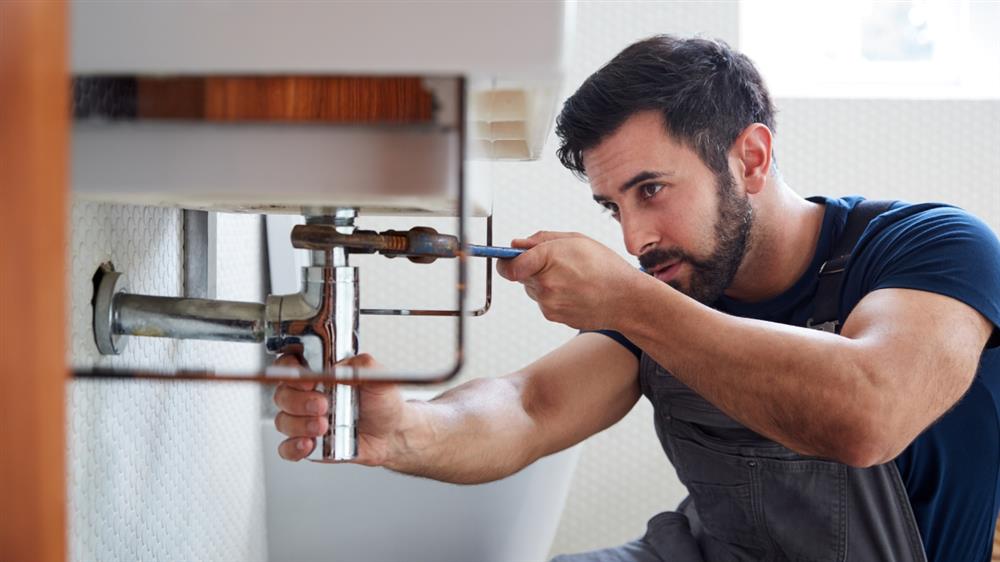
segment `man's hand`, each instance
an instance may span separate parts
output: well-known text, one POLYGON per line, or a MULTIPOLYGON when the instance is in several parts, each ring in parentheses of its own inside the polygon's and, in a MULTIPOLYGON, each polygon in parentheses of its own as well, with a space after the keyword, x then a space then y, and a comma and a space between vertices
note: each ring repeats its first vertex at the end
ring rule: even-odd
POLYGON ((614 328, 616 316, 622 313, 622 297, 627 296, 629 287, 633 280, 644 275, 641 271, 630 265, 615 252, 592 239, 576 233, 539 232, 526 239, 514 239, 512 247, 529 249, 520 256, 511 260, 498 260, 497 272, 506 279, 522 283, 529 297, 536 301, 546 319, 584 330, 614 328))
MULTIPOLYGON (((274 397, 275 404, 282 410, 275 418, 275 424, 278 430, 289 437, 278 448, 279 455, 285 459, 295 461, 305 458, 314 448, 317 436, 323 435, 328 429, 327 413, 331 407, 323 393, 314 391, 315 383, 284 382, 278 385, 274 397)), ((378 467, 387 461, 395 445, 394 440, 402 422, 404 404, 398 386, 393 384, 372 382, 359 384, 358 457, 348 462, 378 467)), ((345 361, 342 365, 360 367, 376 367, 374 359, 369 354, 361 354, 345 361)), ((275 360, 276 365, 304 367, 296 356, 286 355, 275 360)))

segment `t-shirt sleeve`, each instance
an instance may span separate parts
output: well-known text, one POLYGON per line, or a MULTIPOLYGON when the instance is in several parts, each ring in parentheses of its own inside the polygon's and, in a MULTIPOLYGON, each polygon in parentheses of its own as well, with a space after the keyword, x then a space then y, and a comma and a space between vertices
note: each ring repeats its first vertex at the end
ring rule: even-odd
POLYGON ((595 330, 589 331, 582 331, 579 333, 597 333, 602 334, 616 341, 629 351, 634 354, 637 359, 641 360, 641 349, 619 332, 610 330, 595 330))
MULTIPOLYGON (((865 238, 855 253, 859 261, 850 267, 862 273, 859 297, 871 291, 887 288, 903 288, 927 291, 945 295, 960 301, 975 309, 994 324, 994 333, 989 345, 998 344, 997 329, 1000 324, 1000 244, 995 233, 982 221, 960 209, 952 207, 931 207, 918 210, 891 222, 865 238)), ((894 212, 880 217, 879 221, 890 221, 894 212)))

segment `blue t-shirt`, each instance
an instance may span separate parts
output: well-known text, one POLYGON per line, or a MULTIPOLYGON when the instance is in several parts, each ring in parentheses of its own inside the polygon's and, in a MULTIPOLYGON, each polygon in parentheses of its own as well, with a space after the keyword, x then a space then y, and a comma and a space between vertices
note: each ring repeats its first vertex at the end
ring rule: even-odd
MULTIPOLYGON (((952 409, 929 427, 895 460, 904 483, 929 561, 989 561, 1000 498, 1000 348, 992 346, 998 336, 996 330, 968 392, 952 409)), ((943 294, 970 305, 995 325, 1000 327, 1000 242, 986 224, 958 208, 937 204, 897 204, 871 222, 856 247, 844 277, 840 316, 842 321, 867 293, 884 288, 906 288, 943 294)), ((832 199, 819 197, 810 199, 827 205, 816 253, 807 272, 785 293, 764 302, 746 303, 723 297, 713 306, 729 314, 804 327, 812 315, 820 265, 830 257, 850 210, 863 199, 859 197, 832 199)), ((641 350, 617 332, 601 331, 623 344, 638 357, 641 350)))

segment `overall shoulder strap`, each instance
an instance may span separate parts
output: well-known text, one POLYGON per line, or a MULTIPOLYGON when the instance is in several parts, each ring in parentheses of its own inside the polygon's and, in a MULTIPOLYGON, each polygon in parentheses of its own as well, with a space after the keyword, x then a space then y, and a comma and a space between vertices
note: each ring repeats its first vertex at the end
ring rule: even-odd
POLYGON ((814 300, 814 313, 807 323, 807 327, 835 333, 839 333, 839 311, 841 288, 846 265, 851 256, 853 250, 867 226, 874 218, 888 210, 897 201, 889 200, 866 200, 859 203, 849 212, 844 230, 836 242, 830 258, 820 266, 817 291, 814 300))

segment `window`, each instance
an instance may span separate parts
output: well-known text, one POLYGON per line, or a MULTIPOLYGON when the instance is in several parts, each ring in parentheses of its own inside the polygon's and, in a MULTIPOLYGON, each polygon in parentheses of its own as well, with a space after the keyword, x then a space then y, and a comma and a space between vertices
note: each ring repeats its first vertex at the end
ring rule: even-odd
POLYGON ((1000 2, 976 0, 869 0, 833 1, 743 0, 740 5, 741 50, 756 62, 775 97, 982 98, 1000 98, 1000 2))

